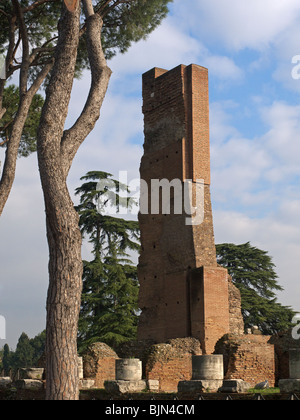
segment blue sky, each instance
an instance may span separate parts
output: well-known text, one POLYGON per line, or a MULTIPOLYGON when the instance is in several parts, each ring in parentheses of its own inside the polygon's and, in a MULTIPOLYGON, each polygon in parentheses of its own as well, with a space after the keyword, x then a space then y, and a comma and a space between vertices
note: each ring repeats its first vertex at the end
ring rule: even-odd
MULTIPOLYGON (((279 301, 300 311, 300 283, 298 277, 298 264, 300 253, 300 183, 300 81, 292 78, 292 57, 300 54, 300 4, 298 0, 180 0, 174 0, 168 18, 148 39, 132 46, 125 55, 115 57, 109 64, 113 71, 113 75, 98 124, 78 153, 69 177, 69 187, 72 192, 80 183, 79 178, 90 170, 105 170, 117 176, 119 171, 127 170, 130 178, 138 178, 143 139, 143 125, 141 89, 141 74, 154 67, 172 68, 180 64, 198 64, 208 68, 210 84, 210 107, 212 194, 216 242, 251 243, 269 252, 276 265, 280 283, 286 290, 278 295, 279 301)), ((47 250, 44 221, 44 208, 35 155, 27 159, 19 160, 16 180, 10 199, 0 220, 0 247, 1 269, 0 294, 0 314, 6 317, 8 341, 13 347, 23 330, 33 337, 45 327, 45 303, 48 278, 47 271, 47 250)), ((70 107, 69 125, 80 111, 89 87, 89 74, 85 73, 80 81, 76 81, 70 107)), ((88 247, 84 243, 82 255, 88 255, 88 247)))

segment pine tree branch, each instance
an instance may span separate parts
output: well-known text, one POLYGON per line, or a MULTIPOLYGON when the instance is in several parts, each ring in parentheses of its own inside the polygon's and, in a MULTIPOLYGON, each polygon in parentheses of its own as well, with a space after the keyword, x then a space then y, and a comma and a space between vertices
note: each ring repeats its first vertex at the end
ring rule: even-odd
POLYGON ((11 15, 10 15, 4 11, 4 10, 0 8, 0 14, 4 15, 6 18, 11 19, 11 15))
MULTIPOLYGON (((9 42, 6 57, 6 73, 7 79, 10 75, 10 73, 9 69, 13 61, 14 56, 15 42, 15 32, 16 26, 17 16, 10 16, 9 35, 8 33, 9 42)), ((6 111, 6 109, 2 107, 3 101, 3 96, 6 80, 1 79, 0 82, 0 121, 4 115, 6 111)))
POLYGON ((7 142, 8 144, 9 139, 8 137, 6 140, 0 143, 0 147, 3 147, 7 142))
POLYGON ((28 95, 29 93, 32 99, 36 93, 37 93, 48 74, 51 70, 54 64, 54 57, 49 63, 45 64, 45 65, 40 72, 36 77, 34 81, 28 91, 28 95))
POLYGON ((39 89, 45 78, 51 69, 54 63, 54 61, 44 66, 44 67, 36 78, 29 90, 21 97, 19 107, 15 118, 11 126, 11 133, 9 139, 3 144, 7 143, 7 147, 2 175, 0 179, 0 216, 2 212, 9 195, 15 177, 16 165, 21 138, 31 104, 34 96, 39 89))
MULTIPOLYGON (((111 71, 107 65, 101 43, 101 34, 103 22, 99 15, 95 14, 90 14, 92 9, 88 8, 86 12, 88 15, 86 24, 87 26, 86 38, 92 77, 91 85, 88 97, 82 113, 74 125, 70 129, 65 131, 63 137, 61 145, 61 152, 65 170, 67 171, 65 175, 69 172, 70 167, 79 147, 88 135, 93 129, 100 116, 100 111, 107 89, 111 74, 111 71)), ((83 0, 89 2, 92 0, 83 0)))
POLYGON ((38 0, 28 7, 23 9, 22 11, 24 14, 37 8, 41 5, 45 3, 53 2, 54 1, 58 1, 56 0, 38 0))
POLYGON ((107 0, 104 4, 99 7, 96 12, 98 14, 103 18, 112 10, 119 6, 121 4, 128 4, 132 2, 134 0, 115 0, 110 6, 110 3, 112 3, 112 0, 107 0))
POLYGON ((12 0, 13 5, 15 9, 18 20, 20 34, 22 41, 23 52, 22 57, 22 63, 20 71, 20 92, 23 96, 27 91, 27 87, 29 68, 30 64, 29 55, 30 55, 29 50, 29 41, 28 34, 24 18, 24 15, 18 0, 12 0))

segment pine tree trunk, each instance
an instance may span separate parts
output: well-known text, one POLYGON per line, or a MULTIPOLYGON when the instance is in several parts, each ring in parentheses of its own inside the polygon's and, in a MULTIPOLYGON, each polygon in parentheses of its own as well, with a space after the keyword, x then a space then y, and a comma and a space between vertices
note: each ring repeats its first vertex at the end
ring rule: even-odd
POLYGON ((52 75, 46 93, 46 98, 40 122, 37 145, 39 168, 45 203, 48 245, 49 249, 49 285, 47 301, 46 355, 46 400, 77 400, 79 396, 77 361, 77 336, 82 286, 81 234, 79 227, 79 218, 69 194, 66 181, 70 167, 78 149, 87 136, 93 129, 100 115, 100 111, 107 89, 111 73, 106 63, 101 44, 102 19, 94 13, 91 0, 82 0, 86 17, 86 38, 92 77, 90 91, 82 112, 75 124, 69 130, 64 130, 73 83, 79 38, 79 30, 80 6, 73 14, 64 9, 59 24, 59 36, 52 75))
MULTIPOLYGON (((47 375, 46 386, 46 400, 77 400, 79 396, 77 362, 77 334, 82 285, 81 233, 78 227, 78 215, 74 209, 73 204, 66 189, 62 189, 56 196, 51 205, 46 206, 47 210, 47 233, 50 256, 49 263, 49 272, 50 280, 47 301, 47 331, 46 350, 47 358, 46 371, 47 375)), ((55 181, 51 179, 52 186, 55 181)))
POLYGON ((79 398, 77 363, 77 333, 81 294, 82 270, 81 247, 81 236, 78 224, 78 216, 69 194, 66 182, 67 172, 61 154, 61 145, 73 82, 79 36, 79 8, 75 13, 63 12, 59 25, 60 34, 55 59, 55 63, 49 85, 46 92, 46 98, 41 117, 38 135, 37 147, 39 168, 45 203, 47 234, 49 253, 49 286, 47 300, 46 351, 46 400, 75 400, 79 398))

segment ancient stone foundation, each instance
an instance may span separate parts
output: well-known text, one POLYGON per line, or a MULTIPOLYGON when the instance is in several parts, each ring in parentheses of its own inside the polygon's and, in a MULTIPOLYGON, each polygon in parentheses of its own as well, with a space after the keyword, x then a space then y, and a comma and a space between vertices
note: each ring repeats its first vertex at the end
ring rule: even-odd
POLYGON ((124 344, 117 349, 118 354, 103 343, 96 343, 91 346, 83 356, 84 366, 84 374, 85 378, 93 380, 95 388, 105 388, 117 392, 122 392, 140 388, 145 389, 149 389, 155 392, 177 392, 178 383, 182 380, 190 380, 192 377, 192 355, 201 355, 200 343, 197 339, 189 338, 184 339, 176 339, 160 344, 153 344, 146 340, 135 341, 124 344), (119 359, 138 358, 142 361, 142 382, 134 384, 135 380, 131 381, 124 381, 124 377, 118 375, 116 368, 119 359), (120 382, 120 377, 123 378, 120 382))
POLYGON ((226 335, 216 344, 216 352, 224 355, 224 361, 225 379, 241 379, 253 386, 258 383, 268 380, 270 386, 273 387, 276 381, 276 358, 274 345, 270 343, 271 336, 255 335, 226 335))
POLYGON ((115 361, 119 358, 116 352, 104 343, 95 343, 90 346, 86 352, 83 357, 83 366, 84 378, 94 380, 94 388, 104 388, 104 381, 115 380, 116 374, 115 361))

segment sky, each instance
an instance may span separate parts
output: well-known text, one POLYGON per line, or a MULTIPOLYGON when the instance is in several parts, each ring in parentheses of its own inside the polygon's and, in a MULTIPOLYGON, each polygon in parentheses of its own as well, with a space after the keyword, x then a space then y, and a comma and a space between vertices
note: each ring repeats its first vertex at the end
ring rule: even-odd
MULTIPOLYGON (((300 312, 300 285, 298 274, 300 251, 300 75, 299 63, 300 47, 300 4, 297 0, 173 0, 168 18, 145 40, 133 45, 126 54, 117 56, 109 62, 113 74, 97 126, 79 150, 69 176, 68 185, 75 202, 74 191, 81 183, 79 178, 92 170, 108 171, 118 178, 119 171, 128 171, 128 180, 139 178, 139 166, 143 151, 142 74, 155 66, 170 70, 180 64, 198 64, 209 69, 212 196, 215 238, 216 243, 230 242, 240 244, 250 241, 253 245, 268 252, 276 266, 278 282, 285 290, 278 293, 278 301, 300 312)), ((45 306, 48 281, 48 252, 45 230, 45 212, 37 165, 36 154, 26 159, 19 159, 15 183, 8 202, 0 219, 0 315, 6 319, 6 340, 0 340, 0 349, 6 342, 14 348, 23 330, 32 338, 45 328, 45 306)), ((89 88, 90 77, 87 71, 80 80, 75 82, 66 126, 71 125, 80 112, 89 88)), ((83 257, 88 258, 89 246, 83 243, 83 257)), ((4 152, 0 151, 0 162, 4 152)))

